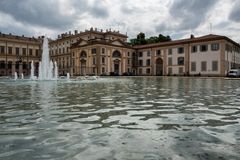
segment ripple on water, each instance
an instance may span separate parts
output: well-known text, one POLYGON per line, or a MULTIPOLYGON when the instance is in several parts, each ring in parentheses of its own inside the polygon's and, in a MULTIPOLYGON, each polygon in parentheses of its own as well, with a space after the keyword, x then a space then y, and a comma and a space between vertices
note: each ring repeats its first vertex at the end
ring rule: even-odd
POLYGON ((0 159, 90 159, 204 159, 240 159, 239 149, 240 132, 239 128, 240 120, 239 116, 240 112, 239 88, 235 87, 239 85, 238 81, 227 81, 223 79, 203 79, 175 77, 132 77, 124 78, 118 77, 99 81, 83 82, 78 81, 53 83, 25 83, 5 82, 0 85, 0 130, 0 159))

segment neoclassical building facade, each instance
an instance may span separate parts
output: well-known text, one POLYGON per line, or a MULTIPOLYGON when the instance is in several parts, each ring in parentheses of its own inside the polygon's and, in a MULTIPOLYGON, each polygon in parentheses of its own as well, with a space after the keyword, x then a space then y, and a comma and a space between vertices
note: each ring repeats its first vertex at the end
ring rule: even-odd
MULTIPOLYGON (((199 37, 195 37, 192 35, 188 38, 184 39, 137 46, 132 46, 127 43, 127 35, 119 33, 119 31, 106 30, 106 31, 91 28, 82 32, 74 31, 74 33, 69 32, 59 35, 57 39, 53 40, 49 40, 49 46, 50 56, 52 60, 57 62, 60 75, 65 75, 69 72, 71 76, 88 75, 147 75, 151 76, 184 75, 195 76, 193 75, 212 76, 225 76, 230 69, 240 67, 240 45, 236 42, 225 36, 213 35, 212 34, 199 37)), ((0 33, 0 76, 11 76, 16 72, 19 74, 29 75, 31 60, 37 69, 41 57, 42 37, 35 38, 0 33)), ((38 74, 36 69, 36 75, 38 74)))
MULTIPOLYGON (((38 62, 39 62, 42 50, 41 48, 42 44, 42 37, 34 38, 36 37, 31 37, 19 36, 10 34, 6 34, 0 33, 0 76, 9 76, 13 75, 16 71, 18 75, 23 74, 26 76, 30 74, 30 68, 32 60, 36 67, 38 67, 38 62)), ((37 71, 36 69, 36 73, 37 75, 37 71)))

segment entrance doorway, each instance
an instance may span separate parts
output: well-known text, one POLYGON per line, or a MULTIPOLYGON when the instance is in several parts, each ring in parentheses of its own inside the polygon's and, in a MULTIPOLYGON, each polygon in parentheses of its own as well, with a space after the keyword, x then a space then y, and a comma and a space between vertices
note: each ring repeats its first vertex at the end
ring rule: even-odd
POLYGON ((114 75, 119 75, 119 70, 120 72, 119 68, 120 70, 120 60, 116 59, 118 60, 114 60, 114 75))

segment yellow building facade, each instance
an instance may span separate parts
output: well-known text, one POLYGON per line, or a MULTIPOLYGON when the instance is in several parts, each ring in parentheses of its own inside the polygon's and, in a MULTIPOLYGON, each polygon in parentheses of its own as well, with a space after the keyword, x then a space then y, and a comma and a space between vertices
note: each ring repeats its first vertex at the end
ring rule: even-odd
MULTIPOLYGON (((30 74, 30 69, 31 63, 33 60, 33 62, 37 68, 41 55, 42 37, 37 37, 39 38, 32 37, 18 36, 10 34, 6 34, 0 33, 0 76, 13 76, 16 71, 18 75, 24 74, 22 75, 27 76, 30 74)), ((37 75, 37 71, 36 69, 36 73, 37 75)))

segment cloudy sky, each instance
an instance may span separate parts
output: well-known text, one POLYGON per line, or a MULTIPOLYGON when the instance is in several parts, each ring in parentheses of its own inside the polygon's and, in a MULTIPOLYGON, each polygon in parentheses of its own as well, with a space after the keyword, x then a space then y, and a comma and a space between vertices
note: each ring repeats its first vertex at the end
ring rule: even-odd
POLYGON ((225 35, 240 43, 240 0, 0 0, 0 32, 7 33, 11 33, 20 35, 35 36, 46 34, 53 38, 62 33, 75 30, 75 29, 83 31, 92 27, 102 29, 106 29, 119 30, 121 33, 128 34, 129 38, 133 38, 140 32, 144 32, 147 37, 160 34, 169 35, 174 39, 185 38, 192 34, 199 36, 211 33, 216 34, 225 35))

